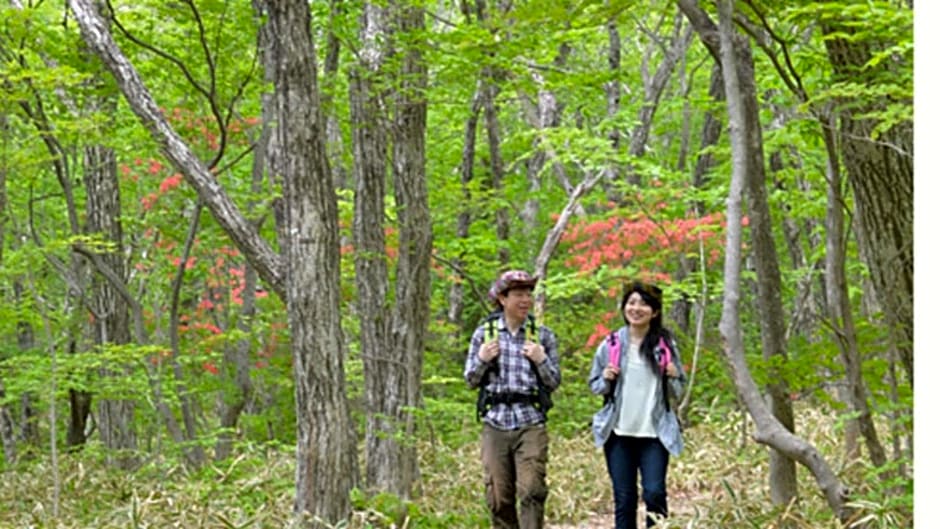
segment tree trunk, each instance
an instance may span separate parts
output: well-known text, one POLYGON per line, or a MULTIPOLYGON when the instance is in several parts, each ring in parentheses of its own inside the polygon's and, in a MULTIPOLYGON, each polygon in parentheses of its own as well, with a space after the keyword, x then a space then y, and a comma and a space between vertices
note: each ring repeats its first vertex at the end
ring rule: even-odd
MULTIPOLYGON (((334 106, 332 94, 333 90, 323 90, 322 104, 326 114, 326 128, 327 148, 335 188, 340 189, 349 188, 352 184, 349 180, 349 172, 344 163, 344 157, 346 149, 341 124, 334 106)), ((338 19, 344 16, 349 4, 341 0, 330 0, 330 14, 323 70, 325 83, 333 83, 335 79, 339 79, 339 62, 341 46, 340 37, 337 33, 338 19)))
MULTIPOLYGON (((92 405, 92 394, 86 391, 69 388, 69 422, 66 434, 66 445, 68 450, 75 451, 83 447, 87 440, 88 426, 88 418, 90 417, 92 405)), ((69 353, 73 355, 77 353, 75 340, 71 340, 68 347, 69 353)))
MULTIPOLYGON (((832 510, 841 520, 845 520, 846 491, 828 464, 813 446, 793 434, 768 410, 750 373, 744 355, 744 343, 740 325, 739 302, 740 297, 742 232, 742 199, 754 161, 752 141, 756 140, 752 129, 749 133, 756 107, 748 108, 747 88, 739 83, 741 55, 733 40, 730 0, 723 0, 719 3, 721 30, 717 32, 714 25, 695 0, 680 0, 680 7, 695 27, 713 55, 720 59, 728 102, 729 127, 732 147, 732 173, 727 212, 727 232, 724 277, 725 282, 723 308, 719 327, 722 337, 725 354, 729 361, 736 387, 756 425, 755 439, 804 464, 814 475, 832 510)), ((745 70, 742 82, 753 83, 753 76, 745 70)))
POLYGON ((252 345, 251 335, 253 322, 256 315, 255 302, 256 297, 257 273, 249 266, 245 266, 244 277, 243 301, 237 323, 238 330, 247 337, 239 339, 237 344, 225 346, 222 375, 224 381, 219 424, 221 430, 217 438, 214 459, 220 461, 228 458, 231 454, 233 440, 236 436, 238 421, 242 412, 245 408, 251 395, 252 387, 250 372, 250 353, 252 345))
MULTIPOLYGON (((392 157, 394 189, 399 229, 399 254, 396 272, 396 301, 389 338, 393 357, 400 361, 388 363, 389 372, 394 374, 386 390, 386 411, 394 413, 397 422, 396 429, 404 438, 395 437, 387 447, 388 463, 383 465, 384 481, 389 482, 389 490, 407 498, 419 477, 418 455, 413 440, 416 428, 414 410, 421 406, 421 384, 426 333, 430 316, 430 265, 433 243, 426 174, 427 68, 419 47, 411 43, 411 38, 405 38, 398 53, 401 57, 400 84, 394 98, 395 120, 392 157)), ((424 11, 405 2, 392 2, 399 33, 410 36, 416 32, 420 34, 425 28, 424 11)))
POLYGON ((285 290, 293 359, 297 424, 297 450, 295 514, 311 527, 331 527, 348 517, 351 506, 348 494, 356 482, 356 441, 345 392, 344 350, 340 316, 340 264, 337 203, 323 138, 324 124, 319 105, 314 45, 311 36, 309 3, 303 0, 279 1, 262 1, 267 17, 266 35, 277 37, 270 44, 271 57, 265 57, 266 67, 273 69, 277 126, 275 144, 279 152, 275 173, 283 177, 288 242, 285 290))
MULTIPOLYGON (((465 205, 469 205, 471 197, 469 185, 473 178, 476 149, 476 143, 477 127, 482 106, 483 94, 483 81, 478 81, 470 107, 470 112, 464 127, 464 139, 461 158, 460 172, 461 176, 461 190, 465 205)), ((449 296, 448 322, 460 325, 463 319, 463 312, 465 301, 464 281, 453 281, 449 296)), ((471 212, 467 209, 462 209, 458 212, 455 236, 459 239, 466 239, 469 235, 471 220, 471 212)), ((453 261, 452 266, 457 274, 463 279, 465 263, 461 256, 453 261)), ((455 342, 461 340, 462 334, 459 326, 455 331, 455 342)))
POLYGON ((879 439, 867 397, 867 390, 862 373, 862 362, 858 347, 857 338, 848 291, 848 284, 845 273, 846 251, 845 223, 843 210, 845 202, 842 192, 842 175, 839 167, 834 134, 830 123, 821 123, 828 155, 826 172, 828 182, 826 226, 826 254, 825 269, 827 310, 831 321, 835 340, 846 371, 847 393, 851 408, 857 415, 850 424, 864 439, 872 462, 875 467, 882 467, 886 462, 886 455, 879 439))
POLYGON ((206 456, 201 444, 195 442, 198 435, 195 417, 197 405, 186 385, 185 377, 180 359, 181 355, 179 340, 180 318, 179 310, 181 291, 186 272, 186 264, 189 259, 199 231, 199 221, 202 210, 202 202, 198 202, 192 210, 186 237, 182 246, 179 262, 176 266, 176 272, 171 283, 171 295, 168 319, 168 334, 171 355, 169 361, 172 369, 176 401, 179 403, 179 410, 185 431, 185 444, 181 448, 187 465, 191 468, 200 468, 205 462, 206 456))
MULTIPOLYGON (((490 182, 495 193, 500 193, 504 186, 504 166, 500 149, 501 139, 496 98, 501 88, 496 84, 495 74, 490 67, 484 68, 483 111, 489 150, 490 182)), ((505 267, 509 262, 510 257, 508 248, 504 245, 509 241, 510 223, 509 209, 504 206, 498 206, 495 211, 495 222, 497 239, 500 243, 498 254, 498 262, 501 267, 505 267)))
MULTIPOLYGON (((0 440, 3 446, 4 454, 4 460, 9 466, 17 461, 17 450, 15 434, 15 422, 7 404, 0 404, 0 440)), ((8 160, 6 158, 7 150, 3 148, 0 152, 0 266, 2 266, 5 246, 6 222, 9 217, 7 195, 8 160)), ((10 132, 8 119, 6 113, 0 111, 0 141, 5 146, 10 140, 10 132)), ((2 378, 0 378, 0 402, 4 402, 6 396, 2 378)))
MULTIPOLYGON (((2 440, 4 461, 7 466, 11 466, 16 463, 18 457, 15 432, 15 423, 7 405, 0 405, 0 440, 2 440)), ((0 399, 6 399, 5 389, 0 379, 0 399)))
MULTIPOLYGON (((674 21, 673 33, 669 48, 665 53, 652 78, 644 77, 644 97, 637 114, 637 124, 631 131, 628 152, 631 158, 639 158, 644 156, 654 118, 662 95, 666 88, 679 59, 683 55, 691 40, 693 33, 691 28, 683 32, 682 27, 683 18, 681 11, 676 13, 674 21)), ((626 172, 626 181, 635 186, 641 186, 641 174, 631 165, 626 172)), ((661 43, 653 42, 649 47, 659 47, 661 43)))
MULTIPOLYGON (((230 394, 223 394, 222 409, 220 413, 220 424, 221 432, 218 437, 214 457, 217 461, 225 459, 231 454, 232 444, 240 415, 248 404, 253 387, 250 372, 250 354, 253 341, 249 338, 242 338, 232 347, 226 347, 222 375, 227 381, 224 387, 235 387, 230 394)), ((256 290, 258 279, 258 273, 246 262, 244 276, 243 302, 237 324, 238 329, 247 336, 251 336, 252 323, 256 315, 256 290)), ((260 192, 268 162, 267 157, 267 149, 270 144, 271 130, 268 121, 262 120, 261 130, 254 153, 252 168, 252 193, 260 192)), ((253 210, 256 204, 249 204, 249 210, 253 210)))
MULTIPOLYGON (((520 100, 525 108, 529 124, 538 132, 533 141, 533 154, 526 162, 526 174, 529 185, 529 189, 521 215, 526 240, 535 245, 538 216, 541 205, 537 195, 542 186, 542 175, 544 166, 549 157, 542 145, 543 141, 541 131, 558 127, 560 123, 561 106, 554 92, 545 86, 545 80, 541 73, 535 69, 531 69, 530 74, 533 80, 538 87, 535 106, 531 104, 530 99, 526 94, 520 94, 520 100)), ((553 62, 554 66, 560 69, 564 69, 570 47, 564 42, 560 47, 559 51, 553 62)), ((556 162, 552 165, 556 167, 560 165, 556 162)))
POLYGON ((359 340, 365 381, 364 394, 365 400, 366 486, 373 492, 388 490, 395 480, 387 468, 395 463, 391 452, 396 441, 395 409, 389 410, 397 395, 387 395, 396 390, 395 375, 402 360, 389 347, 389 320, 386 316, 388 300, 388 277, 385 230, 385 203, 388 141, 386 131, 387 118, 381 91, 385 80, 382 69, 388 51, 384 44, 389 37, 385 10, 372 2, 363 5, 360 21, 360 40, 363 46, 358 54, 360 61, 350 72, 350 117, 352 128, 353 160, 353 175, 355 194, 353 228, 357 293, 356 305, 360 327, 359 340))
MULTIPOLYGON (((749 43, 734 31, 730 18, 727 24, 727 36, 719 30, 721 46, 714 50, 714 35, 707 41, 703 35, 716 31, 714 24, 698 6, 686 7, 693 2, 684 1, 679 4, 687 14, 713 55, 721 58, 722 70, 725 80, 725 92, 730 111, 734 97, 734 106, 741 113, 735 129, 739 135, 733 143, 742 151, 734 154, 740 158, 749 200, 749 221, 757 274, 757 300, 760 316, 762 351, 765 359, 786 358, 785 316, 781 299, 781 279, 772 230, 772 222, 767 197, 762 137, 752 55, 749 43), (735 68, 735 80, 733 87, 729 85, 729 68, 735 68)), ((770 457, 770 476, 771 498, 775 505, 787 505, 797 494, 795 462, 772 446, 770 457)), ((767 392, 772 414, 784 429, 794 431, 794 417, 787 384, 782 377, 771 374, 770 379, 778 381, 767 385, 767 392)))
MULTIPOLYGON (((124 266, 123 237, 120 219, 121 214, 119 186, 115 156, 112 149, 101 146, 85 147, 84 180, 86 191, 86 231, 89 235, 99 237, 111 246, 107 252, 98 252, 101 259, 119 277, 125 277, 124 266)), ((130 469, 137 465, 136 449, 137 441, 134 422, 135 404, 131 400, 107 398, 98 400, 98 424, 103 443, 109 450, 106 458, 120 468, 130 469)), ((126 302, 105 277, 95 274, 92 279, 89 306, 92 313, 94 344, 99 347, 130 344, 131 340, 128 308, 126 302)), ((125 366, 104 367, 99 374, 104 377, 121 376, 126 372, 125 366)))
MULTIPOLYGON (((621 67, 621 40, 616 17, 611 17, 606 24, 608 46, 607 47, 607 65, 613 79, 604 83, 604 89, 606 105, 606 118, 616 124, 617 115, 620 111, 622 88, 617 75, 621 67)), ((619 157, 622 146, 622 134, 619 126, 610 126, 606 133, 611 153, 611 160, 605 169, 604 181, 602 182, 608 202, 619 203, 622 199, 622 193, 617 185, 621 180, 621 175, 625 172, 623 166, 616 161, 619 157)))
MULTIPOLYGON (((913 127, 911 122, 900 123, 874 138, 874 129, 878 122, 863 115, 885 108, 889 101, 874 101, 862 104, 856 101, 841 111, 839 129, 843 163, 854 193, 859 242, 875 288, 878 292, 883 314, 892 340, 898 349, 907 380, 913 387, 913 265, 913 127)), ((871 42, 848 38, 854 34, 853 27, 836 23, 824 24, 825 42, 836 81, 851 80, 858 82, 866 76, 889 75, 895 61, 882 61, 872 67, 866 66, 872 58, 871 42)))
POLYGON ((268 25, 263 34, 278 37, 272 42, 260 44, 269 55, 265 65, 273 70, 278 138, 275 147, 284 155, 277 157, 276 173, 283 178, 285 194, 282 233, 287 260, 276 253, 241 213, 210 172, 168 124, 138 74, 115 43, 107 27, 88 0, 68 0, 84 39, 110 70, 131 107, 177 169, 194 189, 226 232, 275 293, 286 302, 291 333, 297 415, 297 459, 295 512, 300 516, 312 515, 307 524, 318 528, 333 525, 348 516, 350 505, 348 494, 357 475, 355 437, 345 395, 342 340, 339 313, 339 255, 337 206, 323 144, 316 75, 315 52, 311 38, 309 4, 301 0, 260 2, 268 25))

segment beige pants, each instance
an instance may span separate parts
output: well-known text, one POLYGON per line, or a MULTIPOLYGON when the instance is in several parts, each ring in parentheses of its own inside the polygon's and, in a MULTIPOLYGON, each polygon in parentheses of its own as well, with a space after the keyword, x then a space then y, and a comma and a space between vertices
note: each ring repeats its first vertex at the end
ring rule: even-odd
POLYGON ((491 514, 492 526, 497 529, 542 529, 544 521, 544 504, 547 496, 546 469, 548 454, 548 436, 544 423, 509 431, 504 431, 485 424, 483 428, 481 457, 485 473, 486 499, 491 514), (517 516, 516 503, 517 497, 519 501, 519 511, 517 516))

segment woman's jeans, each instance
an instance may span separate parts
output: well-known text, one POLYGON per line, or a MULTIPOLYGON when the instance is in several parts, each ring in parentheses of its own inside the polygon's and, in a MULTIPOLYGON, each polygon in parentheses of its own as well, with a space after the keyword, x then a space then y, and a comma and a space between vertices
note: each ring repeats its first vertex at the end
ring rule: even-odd
POLYGON ((650 515, 654 513, 663 517, 667 516, 666 476, 669 457, 669 453, 657 438, 622 437, 612 433, 604 446, 604 450, 608 471, 612 481, 615 506, 615 529, 636 529, 638 499, 637 488, 637 472, 640 474, 643 498, 647 511, 646 525, 651 528, 656 522, 650 515))

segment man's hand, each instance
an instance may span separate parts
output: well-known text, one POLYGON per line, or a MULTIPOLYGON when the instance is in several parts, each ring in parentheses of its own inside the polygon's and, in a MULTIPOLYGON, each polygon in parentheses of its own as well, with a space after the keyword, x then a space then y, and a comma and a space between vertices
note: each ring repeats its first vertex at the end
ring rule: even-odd
POLYGON ((537 365, 541 364, 546 358, 544 347, 540 344, 528 340, 523 348, 522 352, 524 356, 533 362, 537 365))
POLYGON ((478 354, 481 361, 485 362, 489 362, 496 358, 499 354, 499 341, 495 339, 481 345, 478 354))

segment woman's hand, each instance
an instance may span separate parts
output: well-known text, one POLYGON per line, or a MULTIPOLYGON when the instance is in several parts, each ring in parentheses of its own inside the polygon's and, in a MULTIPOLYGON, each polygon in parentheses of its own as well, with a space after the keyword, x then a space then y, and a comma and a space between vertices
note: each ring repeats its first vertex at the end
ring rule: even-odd
POLYGON ((618 377, 620 372, 620 367, 609 365, 605 367, 602 375, 605 380, 612 381, 618 377))
POLYGON ((674 363, 670 361, 666 366, 665 371, 667 376, 673 378, 678 378, 678 370, 674 363))

